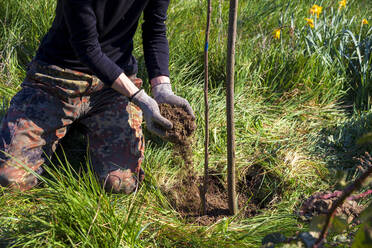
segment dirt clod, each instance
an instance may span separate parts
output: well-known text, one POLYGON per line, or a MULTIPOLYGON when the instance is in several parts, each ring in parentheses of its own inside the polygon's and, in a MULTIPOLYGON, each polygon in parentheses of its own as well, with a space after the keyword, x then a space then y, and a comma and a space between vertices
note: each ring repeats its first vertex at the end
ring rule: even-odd
POLYGON ((167 130, 164 138, 169 141, 173 143, 182 145, 186 145, 190 143, 190 138, 194 132, 196 128, 195 122, 192 118, 183 108, 172 106, 168 104, 160 104, 159 107, 162 116, 169 120, 173 123, 173 127, 171 130, 167 130))
POLYGON ((171 121, 173 125, 172 129, 166 131, 164 139, 169 141, 175 144, 174 148, 176 155, 180 156, 184 161, 184 167, 187 169, 191 168, 192 164, 192 136, 196 128, 195 122, 192 118, 183 108, 172 106, 168 104, 159 104, 159 108, 162 116, 171 121))
MULTIPOLYGON (((328 192, 318 192, 314 194, 304 201, 300 210, 299 215, 304 219, 310 219, 314 216, 322 214, 328 214, 332 207, 332 205, 339 197, 327 197, 327 195, 332 195, 332 192, 326 191, 328 192)), ((336 215, 344 217, 350 223, 354 221, 359 215, 364 208, 364 207, 360 205, 354 200, 346 200, 341 207, 338 207, 336 211, 336 215)))

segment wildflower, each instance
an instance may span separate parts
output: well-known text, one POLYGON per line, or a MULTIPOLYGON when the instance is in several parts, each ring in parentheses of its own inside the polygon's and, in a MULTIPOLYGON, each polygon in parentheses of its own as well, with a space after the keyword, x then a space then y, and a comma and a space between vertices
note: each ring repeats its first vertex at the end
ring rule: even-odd
POLYGON ((310 9, 310 13, 313 15, 317 15, 317 18, 319 18, 319 16, 322 11, 322 7, 318 5, 314 4, 310 9))
POLYGON ((312 28, 314 28, 314 23, 313 19, 307 18, 304 19, 306 20, 308 25, 312 28))
POLYGON ((364 18, 362 21, 362 25, 368 25, 368 23, 367 19, 364 18))
POLYGON ((273 32, 273 35, 274 39, 280 39, 281 31, 279 28, 277 30, 276 28, 273 32))
POLYGON ((339 9, 345 8, 346 6, 346 0, 341 0, 343 1, 339 1, 339 9))

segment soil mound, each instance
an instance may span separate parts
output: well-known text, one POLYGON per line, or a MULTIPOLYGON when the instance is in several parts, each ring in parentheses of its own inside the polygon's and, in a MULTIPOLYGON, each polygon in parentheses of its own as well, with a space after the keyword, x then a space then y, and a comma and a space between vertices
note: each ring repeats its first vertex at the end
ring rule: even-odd
MULTIPOLYGON (((187 222, 202 225, 209 225, 229 215, 228 200, 228 196, 224 181, 221 174, 213 171, 209 172, 208 183, 208 187, 206 195, 207 202, 206 211, 206 215, 201 216, 201 187, 203 184, 203 178, 197 176, 197 173, 193 171, 192 162, 192 136, 196 128, 195 122, 192 119, 182 108, 171 106, 167 104, 160 104, 159 108, 162 115, 173 123, 173 129, 167 130, 164 139, 169 141, 175 144, 174 148, 176 155, 180 156, 184 163, 184 168, 178 176, 178 182, 170 188, 163 188, 163 191, 172 206, 187 222)), ((245 217, 251 216, 257 213, 257 207, 249 202, 251 195, 247 195, 242 186, 239 192, 238 202, 239 208, 245 217)))
MULTIPOLYGON (((209 172, 208 183, 208 187, 206 195, 207 202, 206 209, 207 210, 205 215, 201 215, 201 204, 200 200, 201 188, 198 187, 202 185, 203 178, 193 175, 190 170, 189 173, 183 176, 182 180, 171 188, 164 191, 164 192, 173 208, 189 223, 201 225, 209 225, 225 217, 229 216, 228 199, 227 189, 221 174, 213 171, 209 172)), ((256 205, 252 204, 246 194, 239 189, 238 190, 239 195, 238 200, 238 205, 243 217, 249 217, 257 214, 258 209, 256 205)))

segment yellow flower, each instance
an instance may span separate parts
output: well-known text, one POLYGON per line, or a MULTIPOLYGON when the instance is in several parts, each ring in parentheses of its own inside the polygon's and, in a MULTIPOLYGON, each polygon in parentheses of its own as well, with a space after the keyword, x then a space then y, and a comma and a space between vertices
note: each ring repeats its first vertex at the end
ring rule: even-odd
POLYGON ((345 8, 346 6, 346 4, 347 0, 341 0, 343 1, 339 1, 339 9, 345 8))
POLYGON ((368 25, 368 23, 367 19, 364 18, 362 21, 362 25, 368 25))
POLYGON ((304 19, 306 20, 308 25, 312 28, 314 28, 314 23, 313 19, 307 18, 304 19))
POLYGON ((314 4, 310 9, 310 13, 313 15, 317 15, 317 18, 319 18, 319 16, 322 11, 322 7, 318 5, 314 4))
POLYGON ((273 32, 273 35, 274 39, 280 39, 281 31, 279 28, 277 30, 276 28, 273 32))

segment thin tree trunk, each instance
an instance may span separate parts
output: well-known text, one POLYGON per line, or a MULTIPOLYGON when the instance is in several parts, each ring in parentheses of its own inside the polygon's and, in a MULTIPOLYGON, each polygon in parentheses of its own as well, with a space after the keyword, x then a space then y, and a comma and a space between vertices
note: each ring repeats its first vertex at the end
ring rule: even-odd
POLYGON ((207 201, 206 196, 208 185, 208 173, 209 153, 208 149, 209 145, 209 113, 208 90, 208 81, 209 77, 208 66, 208 58, 209 36, 210 30, 211 14, 212 8, 211 4, 211 0, 207 0, 208 9, 207 10, 207 19, 205 37, 204 60, 204 71, 205 69, 204 78, 204 94, 205 116, 205 142, 204 147, 205 145, 204 158, 204 176, 203 189, 201 197, 202 205, 202 214, 205 215, 206 213, 206 207, 207 201))
POLYGON ((234 115, 234 75, 235 53, 236 30, 237 24, 237 16, 238 0, 230 0, 229 22, 228 33, 227 61, 227 78, 226 82, 227 92, 226 98, 227 120, 227 138, 228 148, 227 146, 228 154, 228 199, 230 214, 235 215, 238 210, 236 195, 235 164, 235 138, 234 115))

